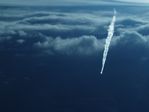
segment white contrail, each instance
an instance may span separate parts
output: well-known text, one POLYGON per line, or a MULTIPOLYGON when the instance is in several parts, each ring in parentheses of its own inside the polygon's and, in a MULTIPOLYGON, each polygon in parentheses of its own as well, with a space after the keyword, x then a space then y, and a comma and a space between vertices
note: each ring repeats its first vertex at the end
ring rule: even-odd
POLYGON ((114 8, 114 14, 110 25, 109 26, 108 31, 108 35, 106 41, 103 55, 102 64, 101 73, 100 71, 101 75, 103 72, 106 60, 109 49, 109 48, 111 41, 112 38, 114 33, 114 29, 116 18, 116 11, 114 8))

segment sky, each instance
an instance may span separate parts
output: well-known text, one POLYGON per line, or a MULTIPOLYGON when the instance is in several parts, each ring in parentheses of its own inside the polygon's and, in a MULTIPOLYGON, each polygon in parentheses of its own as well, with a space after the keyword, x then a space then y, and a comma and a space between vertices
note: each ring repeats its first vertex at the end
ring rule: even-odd
POLYGON ((91 0, 93 1, 87 0, 24 0, 26 1, 22 0, 1 0, 0 3, 1 4, 19 4, 23 5, 21 4, 28 5, 70 5, 74 4, 72 5, 76 4, 75 5, 94 4, 99 4, 103 3, 103 4, 107 3, 105 4, 110 3, 119 3, 119 1, 122 2, 126 2, 131 3, 129 2, 136 3, 149 3, 149 1, 147 0, 140 0, 142 1, 138 0, 91 0))

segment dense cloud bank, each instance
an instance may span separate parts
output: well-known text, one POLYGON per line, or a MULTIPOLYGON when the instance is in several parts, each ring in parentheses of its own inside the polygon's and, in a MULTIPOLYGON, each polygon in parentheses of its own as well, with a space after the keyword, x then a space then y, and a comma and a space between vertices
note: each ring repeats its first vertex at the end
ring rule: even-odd
MULTIPOLYGON (((49 11, 38 11, 20 10, 12 9, 4 10, 0 17, 0 43, 1 41, 0 50, 3 51, 10 49, 18 51, 17 53, 23 53, 23 50, 26 51, 30 50, 38 52, 39 54, 46 53, 46 55, 57 55, 61 54, 66 55, 93 55, 99 53, 101 56, 101 51, 103 50, 105 39, 107 35, 107 28, 110 22, 112 15, 112 10, 102 11, 99 7, 99 10, 93 10, 89 12, 84 9, 82 11, 81 7, 79 11, 77 8, 77 12, 72 11, 68 12, 62 9, 49 11)), ((127 46, 127 49, 131 49, 134 50, 139 47, 140 49, 147 50, 149 46, 148 47, 149 37, 149 23, 147 20, 148 12, 144 13, 144 15, 140 17, 137 13, 131 12, 126 13, 122 13, 120 9, 118 10, 115 35, 112 41, 111 47, 116 48, 122 47, 123 49, 120 51, 125 51, 125 47, 122 46, 127 46)), ((143 53, 142 56, 143 58, 143 53)))

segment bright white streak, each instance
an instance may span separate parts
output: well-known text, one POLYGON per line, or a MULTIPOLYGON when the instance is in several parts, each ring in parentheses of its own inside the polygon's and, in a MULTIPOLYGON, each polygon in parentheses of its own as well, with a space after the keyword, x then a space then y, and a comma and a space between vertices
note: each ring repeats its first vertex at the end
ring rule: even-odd
POLYGON ((116 11, 114 8, 114 14, 110 25, 109 26, 108 30, 108 34, 105 45, 104 50, 102 62, 102 66, 100 74, 101 73, 102 75, 103 72, 106 60, 109 49, 112 38, 114 33, 114 29, 116 18, 116 11))

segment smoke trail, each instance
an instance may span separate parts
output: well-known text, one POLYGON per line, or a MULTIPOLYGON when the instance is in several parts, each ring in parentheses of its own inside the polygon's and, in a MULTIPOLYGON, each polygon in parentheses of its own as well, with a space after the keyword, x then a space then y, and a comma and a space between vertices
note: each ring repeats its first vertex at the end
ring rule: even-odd
POLYGON ((103 55, 102 64, 101 73, 100 71, 101 75, 103 72, 106 60, 109 49, 110 43, 114 33, 114 27, 116 19, 116 11, 114 8, 114 13, 110 26, 109 24, 108 35, 106 41, 103 55))

